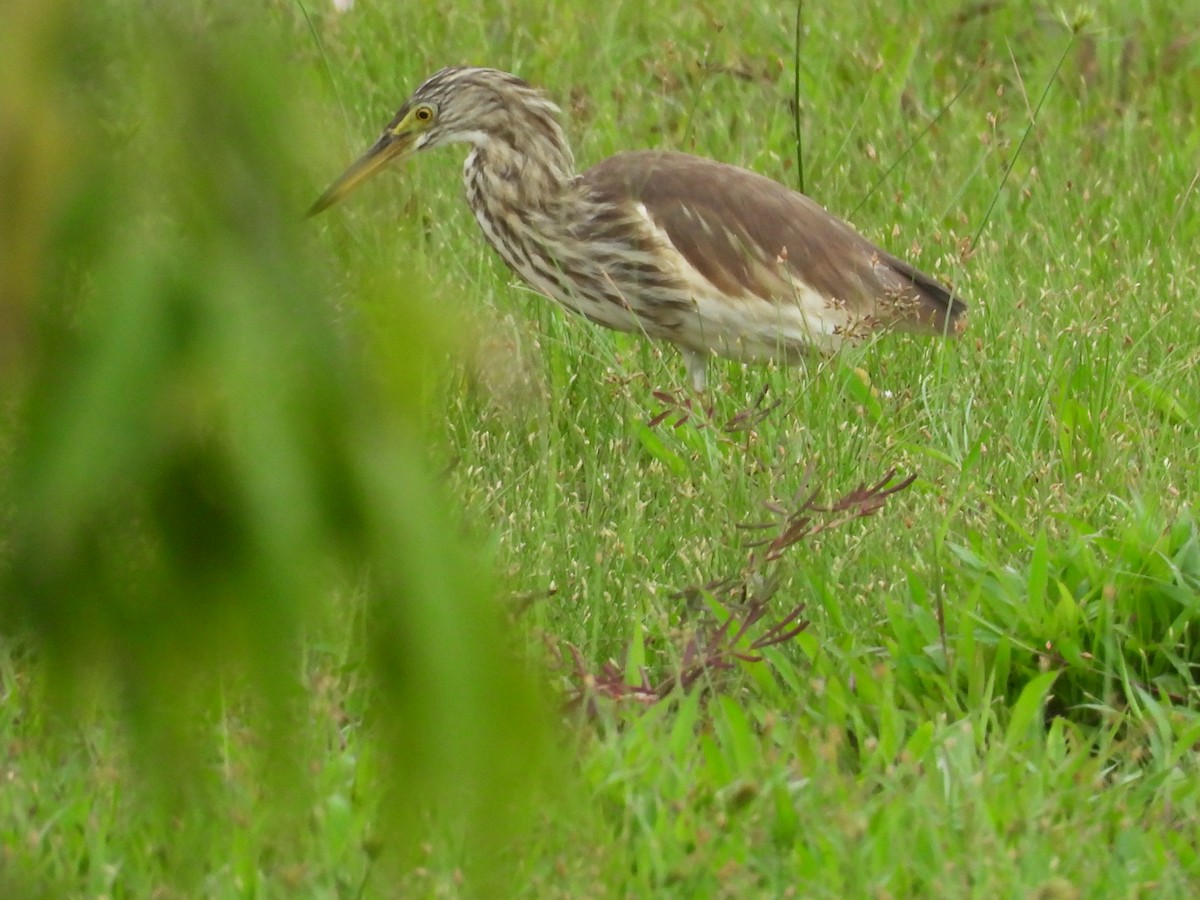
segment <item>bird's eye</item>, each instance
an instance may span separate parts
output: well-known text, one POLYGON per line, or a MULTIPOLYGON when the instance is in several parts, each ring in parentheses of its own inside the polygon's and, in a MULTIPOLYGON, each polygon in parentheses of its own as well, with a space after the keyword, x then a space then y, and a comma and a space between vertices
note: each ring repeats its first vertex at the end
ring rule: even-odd
POLYGON ((427 123, 433 119, 434 113, 432 108, 428 106, 421 106, 416 109, 414 114, 417 121, 427 123))

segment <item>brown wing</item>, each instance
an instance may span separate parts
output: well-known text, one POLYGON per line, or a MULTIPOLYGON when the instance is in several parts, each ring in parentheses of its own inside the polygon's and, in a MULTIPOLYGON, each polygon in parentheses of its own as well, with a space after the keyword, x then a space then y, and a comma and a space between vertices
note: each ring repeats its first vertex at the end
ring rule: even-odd
POLYGON ((846 308, 854 315, 906 330, 955 333, 960 330, 967 305, 932 278, 877 247, 811 199, 765 177, 737 167, 681 153, 640 151, 617 154, 590 169, 582 176, 584 187, 603 200, 640 202, 688 262, 724 293, 734 296, 754 295, 778 303, 778 278, 763 277, 785 264, 794 278, 846 308))

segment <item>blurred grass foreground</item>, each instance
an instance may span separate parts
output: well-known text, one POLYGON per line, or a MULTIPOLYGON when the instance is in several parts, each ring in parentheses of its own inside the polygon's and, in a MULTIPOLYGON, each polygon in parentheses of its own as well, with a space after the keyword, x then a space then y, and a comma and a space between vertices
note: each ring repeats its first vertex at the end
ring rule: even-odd
MULTIPOLYGON (((500 828, 537 734, 536 703, 508 655, 484 567, 463 547, 423 459, 419 389, 398 404, 384 384, 420 385, 428 336, 406 291, 389 272, 360 273, 361 282, 333 286, 302 217, 312 186, 301 176, 307 129, 285 64, 272 56, 268 14, 229 3, 136 6, 16 0, 6 4, 0 35, 0 319, 3 713, 8 732, 47 755, 47 771, 91 766, 86 749, 99 739, 125 747, 126 769, 93 777, 116 780, 169 816, 170 834, 145 850, 185 882, 214 842, 261 841, 258 866, 303 865, 305 822, 336 811, 310 809, 316 758, 342 743, 350 815, 382 806, 376 851, 405 850, 432 820, 422 811, 447 810, 485 839, 500 828), (368 354, 352 320, 329 301, 338 294, 377 294, 395 314, 386 349, 368 354), (252 810, 258 837, 247 838, 238 817, 252 810), (366 691, 329 691, 324 684, 350 679, 366 691), (367 723, 370 737, 347 737, 346 722, 367 723)), ((53 785, 6 783, 5 888, 55 893, 44 872, 21 861, 37 852, 20 822, 45 820, 53 785)), ((62 809, 59 828, 76 813, 62 809)))

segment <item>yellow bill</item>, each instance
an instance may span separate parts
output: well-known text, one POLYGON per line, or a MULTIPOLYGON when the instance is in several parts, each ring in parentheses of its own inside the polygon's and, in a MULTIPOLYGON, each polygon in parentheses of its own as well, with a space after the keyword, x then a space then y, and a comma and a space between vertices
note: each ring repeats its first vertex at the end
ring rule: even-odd
POLYGON ((338 202, 391 161, 395 159, 402 159, 411 154, 416 135, 410 132, 398 134, 392 131, 386 131, 381 138, 345 171, 317 200, 308 211, 309 216, 316 215, 338 202))

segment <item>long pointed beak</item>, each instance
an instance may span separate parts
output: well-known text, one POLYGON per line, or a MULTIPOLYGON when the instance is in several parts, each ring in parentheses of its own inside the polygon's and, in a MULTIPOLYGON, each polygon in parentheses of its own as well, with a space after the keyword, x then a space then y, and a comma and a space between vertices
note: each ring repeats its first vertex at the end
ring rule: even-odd
POLYGON ((341 175, 316 201, 308 211, 307 216, 316 215, 338 202, 395 158, 402 159, 412 154, 415 135, 388 131, 341 175))

